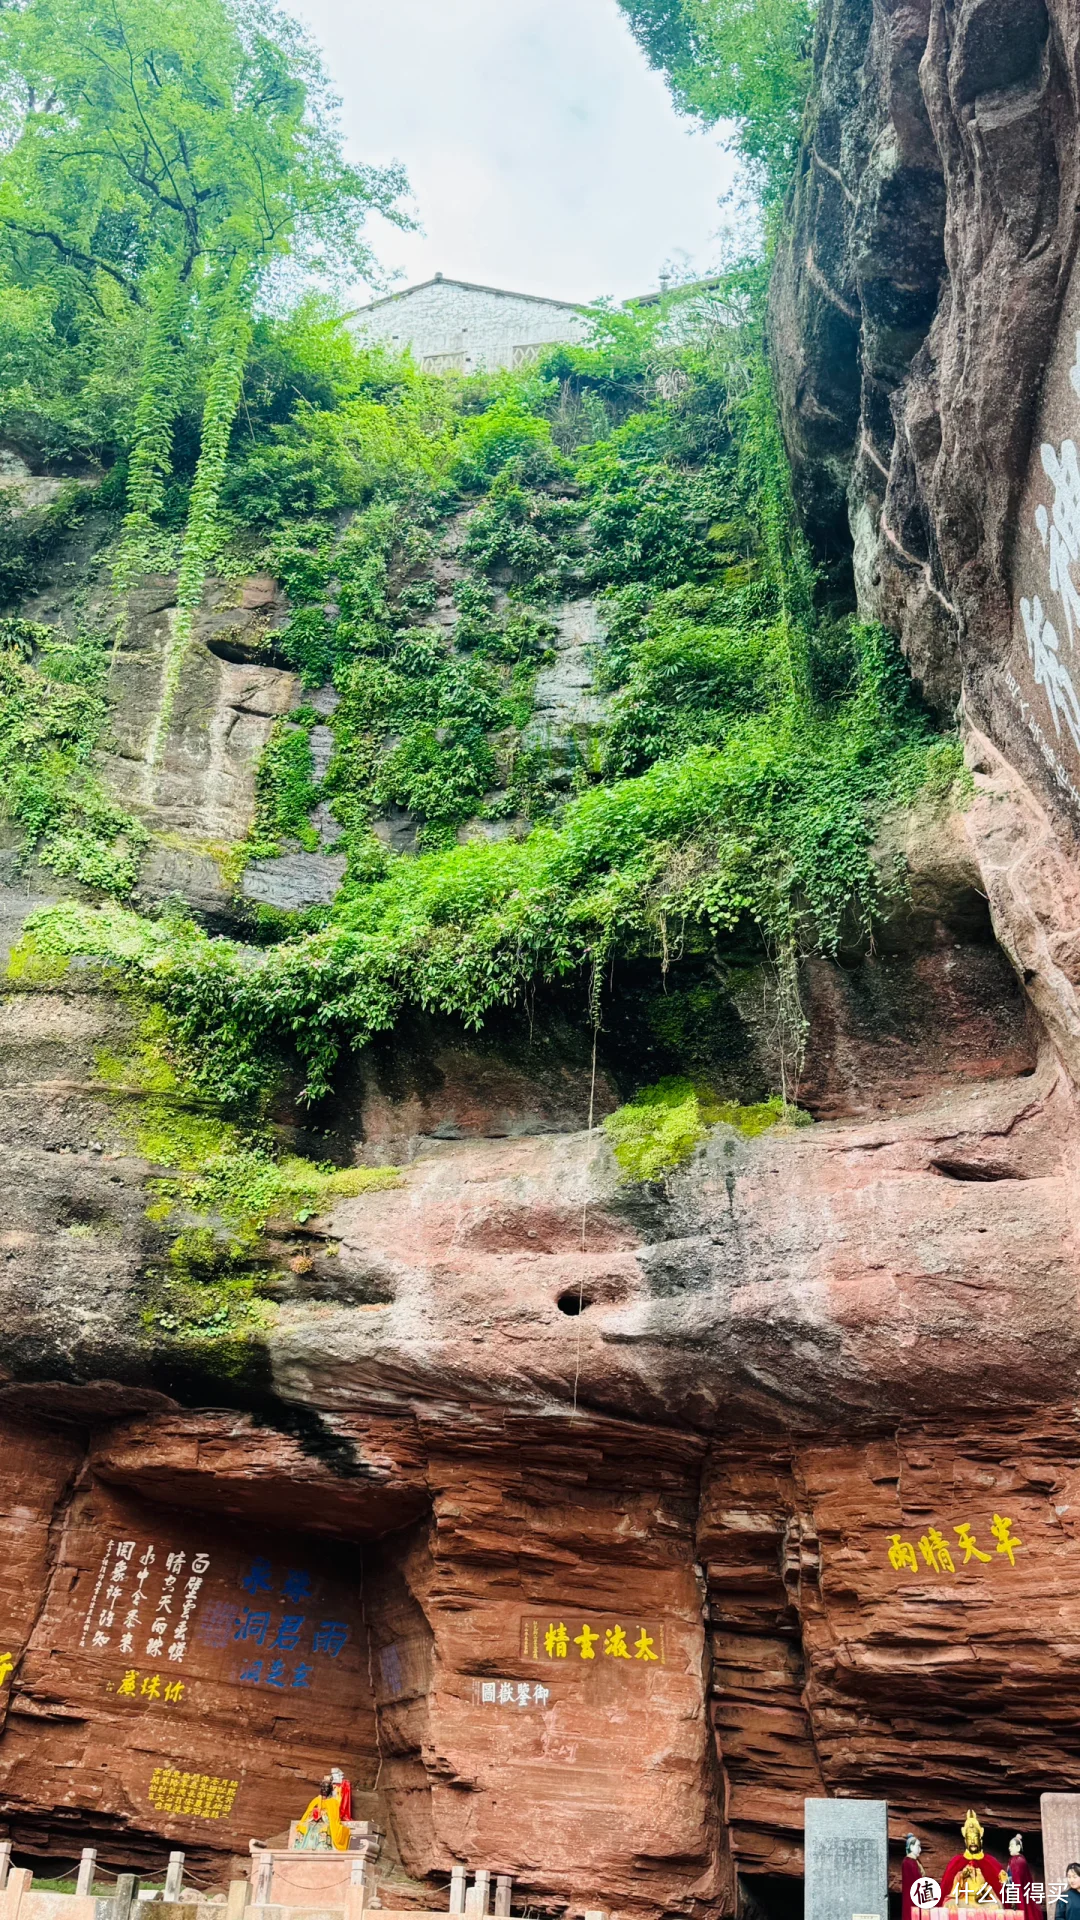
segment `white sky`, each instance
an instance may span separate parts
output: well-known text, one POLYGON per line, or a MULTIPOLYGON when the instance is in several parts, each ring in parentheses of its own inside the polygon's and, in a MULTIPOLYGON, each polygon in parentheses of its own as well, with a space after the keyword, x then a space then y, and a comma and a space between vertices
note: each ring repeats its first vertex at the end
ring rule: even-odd
POLYGON ((718 255, 711 238, 723 221, 716 200, 730 185, 731 169, 716 132, 699 131, 673 111, 663 80, 648 69, 613 0, 285 0, 321 44, 332 85, 341 98, 350 159, 381 163, 399 159, 408 171, 424 233, 404 235, 378 220, 370 233, 384 268, 404 270, 403 286, 434 274, 581 301, 608 294, 620 299, 655 288, 660 269, 669 260, 705 273, 718 255))

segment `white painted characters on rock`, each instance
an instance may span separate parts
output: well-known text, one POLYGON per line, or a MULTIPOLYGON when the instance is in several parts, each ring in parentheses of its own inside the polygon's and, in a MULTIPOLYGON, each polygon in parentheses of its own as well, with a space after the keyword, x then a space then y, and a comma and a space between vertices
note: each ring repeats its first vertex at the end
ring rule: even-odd
POLYGON ((1076 358, 1073 366, 1070 370, 1070 380, 1075 392, 1080 396, 1080 329, 1076 333, 1076 358))
POLYGON ((161 1551, 150 1543, 139 1553, 136 1540, 109 1541, 83 1624, 80 1645, 103 1651, 111 1646, 114 1631, 120 1629, 119 1652, 124 1656, 135 1652, 135 1638, 147 1629, 146 1653, 151 1660, 161 1658, 171 1635, 166 1658, 181 1663, 186 1655, 189 1627, 211 1559, 204 1551, 191 1559, 190 1578, 182 1579, 187 1557, 183 1552, 167 1551, 164 1574, 151 1621, 144 1618, 142 1610, 147 1588, 161 1551))
POLYGON ((1055 490, 1051 513, 1041 504, 1036 508, 1035 521, 1043 548, 1048 554, 1051 589, 1061 597, 1070 647, 1075 648, 1076 631, 1080 624, 1080 593, 1071 576, 1071 566, 1080 556, 1080 466, 1075 442, 1065 439, 1058 453, 1051 444, 1044 443, 1041 449, 1042 466, 1055 490))
MULTIPOLYGON (((1041 465, 1055 492, 1051 506, 1040 503, 1034 513, 1035 527, 1048 563, 1049 587, 1060 603, 1061 623, 1055 626, 1038 595, 1021 600, 1021 613, 1028 650, 1036 684, 1044 690, 1059 740, 1063 726, 1080 753, 1080 704, 1071 669, 1080 630, 1080 591, 1071 568, 1080 562, 1080 460, 1074 440, 1064 439, 1058 449, 1048 442, 1041 446, 1041 465)), ((1077 361, 1069 377, 1080 393, 1080 334, 1077 336, 1077 361)))
POLYGON ((1062 719, 1080 752, 1080 703, 1070 674, 1059 653, 1059 641, 1055 628, 1045 615, 1040 598, 1036 595, 1033 601, 1021 599, 1021 613, 1035 680, 1045 691, 1056 730, 1060 737, 1062 719))

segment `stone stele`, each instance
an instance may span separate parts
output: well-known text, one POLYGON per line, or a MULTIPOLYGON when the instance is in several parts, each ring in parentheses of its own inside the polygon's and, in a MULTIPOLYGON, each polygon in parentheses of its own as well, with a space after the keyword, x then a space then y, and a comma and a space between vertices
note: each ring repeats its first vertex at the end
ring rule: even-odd
POLYGON ((888 1852, 887 1805, 884 1801, 809 1798, 805 1799, 805 1920, 883 1920, 888 1916, 888 1852))
POLYGON ((1067 1864, 1080 1859, 1080 1793, 1043 1793, 1040 1798, 1040 1807, 1048 1917, 1052 1920, 1056 1899, 1051 1897, 1050 1889, 1064 1883, 1067 1864))

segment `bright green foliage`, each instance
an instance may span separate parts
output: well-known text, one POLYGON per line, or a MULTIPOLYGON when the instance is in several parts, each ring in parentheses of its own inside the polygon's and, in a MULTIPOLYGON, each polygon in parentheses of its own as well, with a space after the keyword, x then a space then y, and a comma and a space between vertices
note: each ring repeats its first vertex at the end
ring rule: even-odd
POLYGON ((319 61, 294 24, 265 4, 233 9, 226 0, 31 0, 0 12, 0 356, 10 361, 9 403, 16 423, 48 449, 63 433, 77 446, 79 417, 89 430, 79 450, 102 458, 122 451, 131 462, 126 541, 117 559, 116 584, 126 587, 140 566, 169 562, 162 536, 181 418, 202 400, 198 450, 179 560, 178 612, 151 761, 164 736, 193 615, 220 539, 219 496, 251 338, 253 302, 272 264, 286 255, 335 276, 370 269, 362 222, 372 206, 394 218, 401 174, 346 165, 319 61), (95 398, 89 408, 75 397, 88 384, 95 398))
MULTIPOLYGON (((705 317, 597 313, 594 340, 521 375, 443 380, 384 354, 344 347, 320 313, 254 331, 251 427, 232 444, 220 492, 242 563, 272 565, 295 610, 275 642, 311 685, 333 679, 335 753, 319 794, 335 811, 350 861, 335 905, 260 950, 172 921, 68 905, 36 917, 16 966, 57 967, 67 955, 94 955, 166 1009, 179 1059, 214 1099, 249 1103, 297 1065, 313 1098, 329 1089, 340 1057, 420 1007, 479 1026, 496 1007, 527 1006, 540 984, 571 982, 596 1018, 624 960, 662 976, 682 955, 755 951, 774 966, 791 1041, 779 1049, 796 1074, 801 1016, 794 982, 799 955, 861 939, 882 902, 870 850, 883 813, 931 783, 946 791, 959 763, 918 705, 897 649, 880 629, 819 614, 812 568, 796 529, 749 276, 734 278, 705 317), (594 597, 606 632, 594 665, 612 704, 607 724, 547 745, 532 724, 532 685, 553 656, 562 596, 594 597), (390 856, 370 830, 380 812, 407 809, 419 829, 419 856, 390 856), (533 822, 527 838, 457 843, 465 822, 517 814, 533 822)), ((289 837, 311 845, 310 714, 277 725, 258 775, 259 817, 251 846, 265 853, 289 837)))
POLYGON ((282 838, 296 838, 304 849, 313 850, 318 844, 318 835, 309 820, 319 792, 312 780, 311 727, 316 717, 311 708, 275 722, 256 771, 256 814, 248 844, 248 857, 267 858, 282 852, 282 838))
POLYGON ((465 421, 456 437, 452 464, 448 477, 450 484, 464 491, 482 490, 513 462, 521 462, 523 469, 540 478, 551 472, 550 433, 547 424, 530 410, 519 393, 505 392, 483 412, 465 421))
MULTIPOLYGON (((213 334, 210 366, 202 419, 200 452, 191 489, 186 525, 180 547, 176 615, 170 637, 162 693, 146 755, 151 766, 155 766, 169 728, 182 666, 210 563, 221 541, 218 510, 230 437, 242 387, 246 355, 251 335, 251 317, 234 295, 223 303, 213 334)), ((127 523, 129 539, 118 566, 118 584, 128 584, 134 564, 148 558, 145 542, 139 538, 139 515, 133 512, 127 523)), ((164 456, 152 460, 155 474, 164 456)))
POLYGON ((450 843, 458 824, 483 809, 485 793, 496 781, 496 762, 488 735, 514 723, 514 687, 521 688, 513 669, 481 656, 479 649, 468 656, 449 651, 439 630, 408 627, 387 643, 388 659, 361 659, 338 671, 342 700, 334 717, 337 754, 325 787, 345 821, 363 827, 369 809, 408 808, 421 818, 421 843, 430 848, 450 843), (397 742, 385 750, 380 743, 388 738, 397 742))
POLYGON ((129 1131, 133 1147, 156 1166, 148 1218, 163 1230, 163 1260, 150 1269, 146 1324, 156 1340, 198 1353, 219 1372, 236 1373, 245 1369, 252 1341, 257 1341, 274 1312, 262 1294, 270 1275, 261 1241, 272 1216, 287 1230, 343 1199, 397 1185, 395 1168, 334 1168, 294 1156, 275 1156, 268 1138, 256 1129, 238 1127, 201 1101, 178 1076, 168 1051, 161 1012, 152 1008, 142 1023, 139 1040, 125 1056, 103 1053, 96 1060, 100 1082, 126 1096, 116 1106, 116 1122, 129 1131))
POLYGON ((323 270, 363 272, 371 262, 359 230, 371 205, 391 210, 400 175, 346 166, 317 56, 293 23, 267 5, 234 11, 218 0, 31 0, 23 7, 5 10, 0 23, 0 67, 6 152, 0 179, 0 236, 12 285, 64 289, 69 301, 108 311, 110 301, 175 309, 177 287, 217 279, 222 285, 290 250, 323 270))
POLYGON ((811 44, 815 9, 812 0, 618 0, 649 62, 666 75, 676 102, 711 125, 724 120, 735 121, 737 145, 767 203, 781 199, 794 171, 804 106, 811 77, 811 44))
POLYGON ((670 927, 682 937, 719 938, 748 919, 781 943, 835 945, 854 899, 867 913, 873 901, 869 846, 881 807, 918 791, 925 778, 931 735, 908 703, 902 667, 875 630, 860 630, 856 691, 837 719, 813 715, 793 700, 736 727, 722 749, 704 746, 656 763, 643 775, 584 793, 566 809, 559 828, 539 828, 522 844, 472 845, 393 866, 336 908, 328 927, 254 958, 227 942, 190 934, 178 942, 129 915, 64 907, 35 918, 30 927, 42 952, 93 953, 121 962, 147 989, 163 994, 205 1083, 227 1098, 246 1098, 263 1082, 271 1045, 301 1057, 313 1092, 326 1088, 340 1047, 389 1028, 407 1003, 437 1008, 477 1025, 491 1008, 521 999, 536 979, 554 980, 596 966, 616 951, 660 952, 670 927))
POLYGON ((128 516, 125 524, 133 556, 152 534, 154 521, 164 507, 166 486, 171 477, 175 420, 181 400, 182 340, 186 301, 179 284, 179 262, 172 260, 163 266, 159 285, 153 290, 151 312, 145 333, 137 401, 133 421, 127 479, 128 516))
POLYGON ((714 1124, 724 1123, 753 1138, 780 1122, 804 1124, 808 1118, 786 1107, 780 1097, 748 1106, 717 1100, 710 1091, 684 1079, 668 1078, 642 1090, 634 1099, 607 1117, 603 1124, 617 1162, 628 1181, 654 1180, 684 1164, 714 1124))
POLYGON ((0 623, 0 805, 6 818, 21 828, 26 849, 49 869, 102 893, 123 897, 133 889, 146 832, 107 795, 93 769, 94 752, 107 734, 109 715, 105 692, 109 650, 103 635, 87 630, 70 642, 49 628, 9 619, 0 623))
POLYGON ((397 1168, 333 1168, 292 1155, 276 1161, 266 1153, 250 1147, 245 1151, 232 1150, 204 1163, 186 1193, 187 1204, 197 1211, 214 1214, 247 1230, 261 1230, 272 1213, 300 1223, 340 1200, 395 1186, 399 1179, 397 1168))
MULTIPOLYGON (((372 207, 395 219, 401 173, 347 165, 318 58, 295 24, 266 4, 233 7, 228 0, 29 0, 0 14, 0 428, 47 455, 118 462, 98 497, 115 508, 126 486, 125 536, 114 553, 114 578, 122 591, 144 567, 179 565, 178 604, 148 758, 154 763, 166 735, 195 610, 224 533, 220 501, 254 328, 253 303, 282 257, 332 277, 370 269, 362 228, 372 207)), ((46 662, 38 673, 6 668, 3 729, 16 766, 4 802, 48 865, 102 891, 124 895, 134 882, 139 836, 105 798, 88 768, 105 723, 99 684, 79 702, 50 690, 57 674, 46 662)), ((7 499, 0 500, 0 607, 34 589, 46 554, 84 504, 77 488, 48 513, 16 522, 7 499)), ((341 355, 324 331, 308 380, 318 393, 341 355)))

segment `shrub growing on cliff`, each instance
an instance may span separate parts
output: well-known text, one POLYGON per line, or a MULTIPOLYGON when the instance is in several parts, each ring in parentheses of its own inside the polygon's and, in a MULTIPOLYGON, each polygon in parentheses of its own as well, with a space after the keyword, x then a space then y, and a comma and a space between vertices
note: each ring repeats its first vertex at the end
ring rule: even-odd
MULTIPOLYGON (((333 343, 321 313, 259 337, 260 424, 230 455, 223 482, 239 565, 271 565, 293 601, 292 622, 274 639, 310 684, 334 679, 334 754, 319 796, 334 808, 349 858, 347 882, 315 929, 282 923, 279 940, 259 951, 176 920, 65 905, 37 918, 29 931, 34 966, 94 955, 167 1009, 178 1059, 215 1097, 246 1103, 298 1065, 311 1097, 328 1089, 340 1054, 389 1029, 408 1007, 439 1011, 478 1027, 495 1007, 526 1006, 541 983, 574 982, 594 1020, 622 960, 655 967, 658 982, 682 952, 754 946, 781 972, 797 1064, 800 1013, 792 984, 797 957, 869 922, 879 883, 869 856, 879 816, 948 762, 887 635, 816 612, 814 575, 796 528, 750 284, 743 278, 701 330, 672 336, 659 322, 598 313, 593 343, 520 374, 441 380, 392 357, 333 343), (590 595, 603 613, 594 666, 611 702, 610 719, 550 744, 533 723, 532 684, 555 654, 562 597, 590 595), (391 856, 370 831, 378 812, 407 808, 419 835, 417 857, 391 856), (554 436, 587 391, 619 422, 603 433, 554 436), (299 397, 279 399, 290 354, 298 364, 299 397), (527 837, 497 838, 500 820, 526 815, 527 837), (457 844, 476 816, 492 838, 457 844), (355 504, 343 521, 338 484, 355 504)), ((311 841, 310 712, 278 724, 259 772, 255 848, 268 854, 286 836, 311 841)))
POLYGON ((95 752, 106 735, 110 715, 105 690, 108 660, 106 636, 86 628, 72 642, 45 627, 11 619, 0 623, 0 812, 21 830, 26 851, 55 873, 99 892, 123 898, 134 886, 147 836, 145 829, 107 793, 94 764, 95 752))

